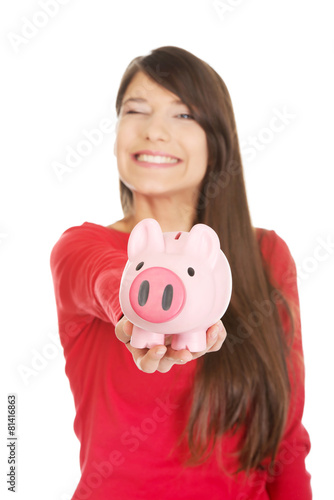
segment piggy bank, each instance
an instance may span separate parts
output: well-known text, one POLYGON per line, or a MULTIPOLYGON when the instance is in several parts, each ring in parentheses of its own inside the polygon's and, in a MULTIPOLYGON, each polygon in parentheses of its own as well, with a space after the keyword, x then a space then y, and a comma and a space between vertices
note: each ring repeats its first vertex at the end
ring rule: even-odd
POLYGON ((128 259, 123 272, 120 285, 119 300, 123 313, 133 324, 131 345, 138 348, 150 348, 156 345, 164 345, 165 335, 172 335, 171 347, 176 350, 187 349, 192 352, 199 352, 206 349, 206 330, 220 319, 226 311, 231 297, 232 287, 232 279, 230 267, 226 257, 220 248, 220 242, 215 230, 204 224, 195 224, 189 232, 162 232, 160 225, 155 219, 148 218, 141 221, 133 228, 128 241, 128 259))

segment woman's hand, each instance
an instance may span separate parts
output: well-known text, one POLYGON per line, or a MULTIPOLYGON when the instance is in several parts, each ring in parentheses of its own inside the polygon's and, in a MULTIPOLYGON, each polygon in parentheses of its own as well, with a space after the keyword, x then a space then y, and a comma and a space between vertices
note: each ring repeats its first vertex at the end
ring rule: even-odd
POLYGON ((130 343, 133 325, 124 315, 117 324, 115 328, 115 332, 118 339, 125 344, 128 349, 132 354, 134 360, 139 369, 146 373, 152 373, 156 371, 163 373, 168 372, 174 364, 184 364, 209 352, 219 351, 227 335, 224 325, 219 321, 207 330, 207 348, 203 351, 195 353, 185 350, 176 351, 170 347, 171 341, 171 335, 165 335, 165 341, 166 345, 161 345, 155 346, 150 349, 144 347, 143 349, 132 347, 130 343))

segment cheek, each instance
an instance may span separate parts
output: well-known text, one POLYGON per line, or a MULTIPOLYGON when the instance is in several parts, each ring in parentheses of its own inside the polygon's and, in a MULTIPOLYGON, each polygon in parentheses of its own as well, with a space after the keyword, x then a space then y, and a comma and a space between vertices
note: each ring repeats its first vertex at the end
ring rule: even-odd
POLYGON ((135 133, 133 129, 133 127, 129 127, 129 125, 124 123, 120 123, 117 130, 115 141, 116 148, 119 154, 122 154, 128 149, 132 139, 135 133))
POLYGON ((193 134, 191 143, 189 146, 190 151, 192 154, 195 162, 202 164, 205 164, 205 168, 206 168, 208 161, 208 152, 206 136, 201 131, 196 134, 193 134))
POLYGON ((121 136, 119 136, 116 140, 115 142, 116 156, 118 164, 122 167, 122 166, 126 160, 129 154, 129 146, 127 141, 121 136))

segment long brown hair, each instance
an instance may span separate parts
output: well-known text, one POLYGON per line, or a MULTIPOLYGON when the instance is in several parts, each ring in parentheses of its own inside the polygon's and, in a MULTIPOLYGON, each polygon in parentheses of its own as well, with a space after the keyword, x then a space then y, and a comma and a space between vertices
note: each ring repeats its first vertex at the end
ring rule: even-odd
MULTIPOLYGON (((209 156, 207 169, 198 197, 196 214, 193 224, 204 223, 212 227, 219 236, 222 249, 230 263, 233 280, 233 290, 230 304, 222 320, 228 333, 227 338, 219 351, 202 356, 198 361, 191 407, 185 436, 187 436, 190 454, 189 464, 195 464, 205 460, 212 452, 219 436, 242 428, 246 429, 238 452, 240 465, 239 470, 248 470, 262 466, 261 462, 269 458, 273 462, 285 427, 291 390, 289 381, 287 361, 289 346, 287 333, 283 331, 279 308, 283 307, 289 319, 291 339, 294 329, 294 311, 271 278, 260 251, 261 240, 252 226, 246 194, 240 150, 231 98, 223 80, 211 66, 187 51, 177 47, 168 46, 155 49, 148 55, 135 58, 128 66, 121 81, 116 101, 116 111, 119 116, 125 91, 135 74, 141 71, 165 88, 178 96, 189 108, 195 119, 206 133, 209 156), (264 311, 255 313, 255 304, 270 304, 271 308, 264 311)), ((120 192, 122 208, 125 216, 132 210, 132 191, 120 179, 120 192)))

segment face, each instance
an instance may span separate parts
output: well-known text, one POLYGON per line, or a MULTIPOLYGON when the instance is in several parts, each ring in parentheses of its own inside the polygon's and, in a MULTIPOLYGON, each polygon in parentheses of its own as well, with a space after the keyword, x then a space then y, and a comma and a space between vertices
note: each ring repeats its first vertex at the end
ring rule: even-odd
POLYGON ((146 76, 142 71, 134 76, 125 93, 116 129, 116 138, 114 150, 117 161, 120 179, 133 192, 138 192, 148 195, 171 195, 177 193, 193 195, 198 192, 198 188, 206 172, 208 157, 206 134, 197 122, 193 119, 187 106, 175 95, 146 76))

